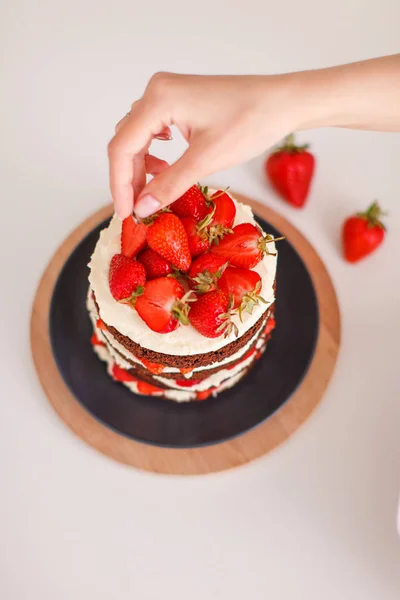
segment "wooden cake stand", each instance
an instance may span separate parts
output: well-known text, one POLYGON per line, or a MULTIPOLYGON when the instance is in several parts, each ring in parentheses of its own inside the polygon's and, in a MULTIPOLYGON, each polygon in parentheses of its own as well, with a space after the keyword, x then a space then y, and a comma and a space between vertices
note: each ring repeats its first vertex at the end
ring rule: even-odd
POLYGON ((340 316, 337 299, 331 279, 320 257, 301 233, 284 218, 271 209, 239 194, 234 194, 237 199, 250 205, 254 212, 278 229, 289 240, 303 260, 311 276, 317 295, 320 317, 319 335, 314 356, 305 378, 290 399, 272 416, 257 427, 231 440, 207 447, 183 449, 163 448, 134 441, 113 431, 90 415, 71 393, 58 370, 52 351, 49 334, 49 310, 54 287, 61 269, 73 250, 88 233, 112 214, 112 206, 106 206, 87 219, 73 231, 57 250, 46 269, 39 284, 33 306, 31 321, 31 344, 34 363, 41 383, 50 402, 63 421, 81 439, 106 455, 122 463, 157 473, 180 474, 202 474, 219 471, 239 466, 262 456, 289 438, 310 415, 320 401, 331 377, 336 362, 340 340, 340 316))

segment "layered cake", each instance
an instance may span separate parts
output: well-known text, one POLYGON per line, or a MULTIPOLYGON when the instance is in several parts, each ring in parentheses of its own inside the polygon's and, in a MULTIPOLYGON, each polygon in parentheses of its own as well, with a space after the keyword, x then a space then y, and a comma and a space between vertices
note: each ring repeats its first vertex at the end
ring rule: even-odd
POLYGON ((122 222, 116 215, 101 233, 90 262, 89 289, 87 306, 93 326, 92 346, 99 358, 106 363, 109 375, 136 394, 160 396, 177 402, 203 400, 235 385, 246 375, 265 350, 275 325, 274 312, 277 253, 273 237, 262 231, 255 221, 250 207, 237 201, 227 192, 194 186, 166 210, 143 222, 137 222, 132 216, 122 222))

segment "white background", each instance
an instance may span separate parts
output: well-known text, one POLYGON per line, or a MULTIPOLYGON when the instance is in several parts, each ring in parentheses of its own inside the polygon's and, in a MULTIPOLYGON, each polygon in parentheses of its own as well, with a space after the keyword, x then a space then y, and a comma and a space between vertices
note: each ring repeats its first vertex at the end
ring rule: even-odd
MULTIPOLYGON (((118 465, 78 441, 53 413, 37 381, 30 357, 28 334, 29 313, 36 285, 48 259, 73 227, 108 200, 106 146, 114 126, 140 94, 152 73, 159 70, 204 73, 269 73, 325 66, 399 51, 399 0, 308 0, 225 2, 63 0, 3 0, 0 18, 1 71, 0 126, 2 205, 0 247, 1 264, 0 573, 0 597, 5 600, 119 600, 172 598, 176 600, 230 599, 319 600, 392 600, 400 598, 400 540, 396 532, 396 506, 400 483, 400 395, 399 391, 400 287, 399 251, 400 223, 400 135, 329 130, 303 132, 301 141, 310 141, 319 161, 309 205, 299 213, 276 198, 263 179, 262 158, 212 178, 212 182, 244 192, 282 212, 308 236, 328 266, 337 290, 343 318, 343 343, 335 375, 320 407, 308 422, 287 444, 255 463, 230 473, 194 478, 155 476, 118 465), (347 265, 341 257, 338 242, 341 222, 348 213, 364 208, 375 197, 389 210, 387 239, 381 250, 359 266, 347 265)), ((180 143, 157 146, 164 158, 175 159, 183 149, 180 143)))

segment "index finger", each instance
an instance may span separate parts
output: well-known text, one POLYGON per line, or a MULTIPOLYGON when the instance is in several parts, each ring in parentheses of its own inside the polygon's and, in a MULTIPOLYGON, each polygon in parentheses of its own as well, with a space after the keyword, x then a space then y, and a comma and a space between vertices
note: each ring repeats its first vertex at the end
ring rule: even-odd
POLYGON ((133 104, 131 112, 110 142, 108 148, 110 183, 111 192, 117 214, 123 219, 132 214, 134 198, 133 194, 134 166, 134 157, 149 145, 155 133, 161 132, 165 125, 157 115, 154 104, 150 106, 146 101, 141 100, 133 104))

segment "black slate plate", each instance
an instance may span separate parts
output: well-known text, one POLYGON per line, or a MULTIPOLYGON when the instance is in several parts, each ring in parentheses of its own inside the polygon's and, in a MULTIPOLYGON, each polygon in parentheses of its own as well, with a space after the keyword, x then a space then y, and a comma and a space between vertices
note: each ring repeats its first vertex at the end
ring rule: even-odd
MULTIPOLYGON (((180 404, 154 397, 146 397, 133 394, 122 384, 114 382, 107 374, 105 364, 97 358, 90 344, 92 329, 85 305, 88 286, 88 263, 101 230, 108 223, 103 223, 91 232, 77 247, 65 263, 54 289, 50 313, 50 334, 53 351, 60 371, 66 383, 79 402, 96 418, 118 432, 136 440, 160 446, 182 448, 214 444, 241 434, 265 420, 284 404, 302 381, 313 355, 318 335, 319 320, 316 294, 309 274, 302 260, 288 241, 279 242, 279 254, 276 297, 276 327, 265 353, 247 377, 232 389, 224 392, 216 398, 210 398, 205 401, 180 404)), ((279 232, 265 221, 258 219, 263 229, 279 237, 279 232)))

